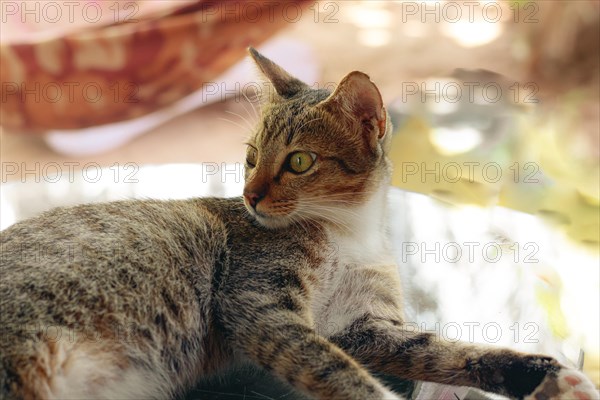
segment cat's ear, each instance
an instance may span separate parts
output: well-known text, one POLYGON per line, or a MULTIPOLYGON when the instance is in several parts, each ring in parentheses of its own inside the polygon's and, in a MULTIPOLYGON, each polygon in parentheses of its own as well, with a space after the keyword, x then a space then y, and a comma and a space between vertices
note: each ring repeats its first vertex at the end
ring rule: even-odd
POLYGON ((365 73, 354 71, 344 77, 334 92, 325 100, 318 105, 334 114, 338 114, 343 119, 351 122, 353 126, 359 126, 363 134, 367 136, 371 144, 374 145, 385 136, 388 126, 387 119, 387 115, 380 92, 376 86, 365 73))
POLYGON ((284 99, 291 98, 303 89, 307 89, 308 85, 299 80, 288 73, 282 68, 261 54, 253 48, 249 46, 248 50, 251 57, 264 76, 270 83, 275 93, 273 93, 273 90, 269 90, 269 95, 268 100, 272 101, 277 100, 277 96, 284 99))

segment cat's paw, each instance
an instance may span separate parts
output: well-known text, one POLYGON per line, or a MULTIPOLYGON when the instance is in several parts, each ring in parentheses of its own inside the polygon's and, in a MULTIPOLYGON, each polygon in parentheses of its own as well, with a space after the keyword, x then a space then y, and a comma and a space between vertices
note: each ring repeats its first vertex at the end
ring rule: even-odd
POLYGON ((549 373, 540 384, 530 395, 526 396, 524 400, 599 400, 600 396, 593 383, 582 373, 574 369, 563 368, 555 373, 549 373))

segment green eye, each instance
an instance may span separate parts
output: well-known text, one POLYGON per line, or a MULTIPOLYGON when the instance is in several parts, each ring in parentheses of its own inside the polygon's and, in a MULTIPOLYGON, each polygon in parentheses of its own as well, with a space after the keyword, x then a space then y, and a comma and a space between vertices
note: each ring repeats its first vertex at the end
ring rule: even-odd
POLYGON ((296 152, 291 154, 289 158, 289 168, 292 172, 299 173, 303 173, 309 170, 313 164, 316 158, 316 154, 309 152, 296 152))
POLYGON ((246 162, 249 167, 255 167, 257 159, 257 149, 251 146, 248 146, 246 154, 246 162))

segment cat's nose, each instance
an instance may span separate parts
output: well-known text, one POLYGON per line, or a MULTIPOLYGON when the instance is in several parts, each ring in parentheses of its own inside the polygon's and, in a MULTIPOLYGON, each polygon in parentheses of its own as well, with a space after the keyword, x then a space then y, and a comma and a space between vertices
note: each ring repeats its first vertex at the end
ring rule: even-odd
POLYGON ((244 192, 244 196, 245 198, 252 208, 256 208, 256 206, 261 199, 264 198, 264 194, 258 194, 254 192, 244 192))

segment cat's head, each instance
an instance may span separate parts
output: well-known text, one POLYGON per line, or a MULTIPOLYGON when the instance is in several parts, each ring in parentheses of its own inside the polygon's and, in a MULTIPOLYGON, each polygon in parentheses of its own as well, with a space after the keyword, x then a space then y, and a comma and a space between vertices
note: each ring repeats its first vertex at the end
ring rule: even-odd
POLYGON ((261 119, 247 145, 244 202, 250 213, 264 226, 271 228, 283 227, 293 222, 305 220, 318 220, 338 225, 345 213, 365 203, 384 185, 388 185, 390 169, 386 155, 391 141, 391 125, 379 91, 366 74, 356 71, 343 78, 333 93, 324 89, 314 89, 290 75, 280 67, 250 47, 250 54, 272 89, 262 100, 261 119))

